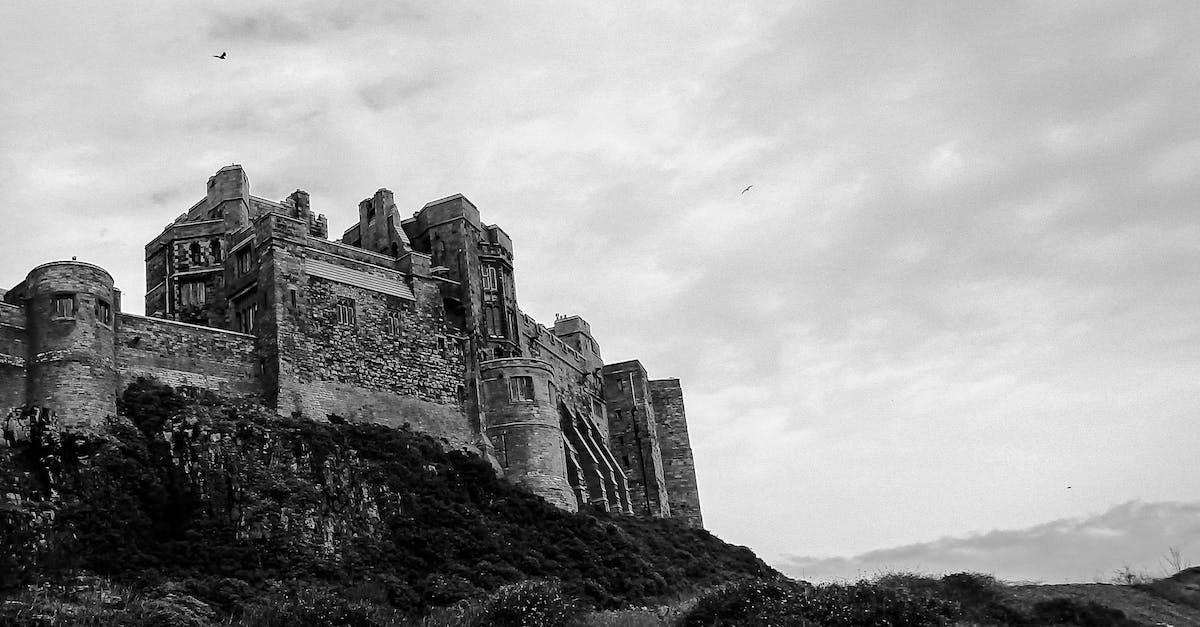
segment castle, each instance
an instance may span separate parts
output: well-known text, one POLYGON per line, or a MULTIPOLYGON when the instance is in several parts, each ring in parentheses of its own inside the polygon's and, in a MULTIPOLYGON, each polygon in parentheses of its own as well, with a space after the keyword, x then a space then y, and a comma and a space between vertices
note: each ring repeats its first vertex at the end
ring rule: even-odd
POLYGON ((116 412, 116 397, 131 381, 143 376, 235 396, 253 396, 282 414, 321 420, 362 420, 397 426, 403 423, 485 456, 508 478, 566 510, 587 506, 657 517, 676 517, 697 528, 703 525, 680 383, 677 379, 651 380, 638 360, 605 365, 587 322, 579 316, 558 317, 550 328, 520 312, 515 293, 512 240, 499 226, 483 224, 478 209, 461 194, 428 203, 411 217, 402 218, 389 191, 383 188, 358 205, 358 222, 337 241, 329 241, 326 217, 312 213, 308 194, 298 190, 279 202, 253 196, 243 168, 232 164, 208 179, 206 195, 145 246, 146 278, 145 317, 121 312, 121 294, 105 269, 75 260, 38 265, 0 301, 0 407, 37 406, 55 411, 65 426, 93 429, 116 412))

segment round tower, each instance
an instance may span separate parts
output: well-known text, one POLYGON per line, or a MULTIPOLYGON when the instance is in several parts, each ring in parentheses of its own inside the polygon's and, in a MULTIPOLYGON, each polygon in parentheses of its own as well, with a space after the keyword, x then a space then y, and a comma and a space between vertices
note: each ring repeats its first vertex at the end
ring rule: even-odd
POLYGON ((495 455, 509 480, 523 486, 557 506, 570 511, 576 511, 579 505, 567 480, 563 435, 556 400, 552 397, 551 366, 538 358, 504 358, 481 362, 480 367, 483 383, 484 432, 493 446, 495 455))
POLYGON ((107 416, 117 414, 115 405, 117 382, 114 331, 119 296, 110 273, 97 266, 77 261, 60 261, 39 265, 29 273, 25 282, 29 345, 27 380, 27 403, 55 410, 62 425, 83 428, 97 428, 107 416))

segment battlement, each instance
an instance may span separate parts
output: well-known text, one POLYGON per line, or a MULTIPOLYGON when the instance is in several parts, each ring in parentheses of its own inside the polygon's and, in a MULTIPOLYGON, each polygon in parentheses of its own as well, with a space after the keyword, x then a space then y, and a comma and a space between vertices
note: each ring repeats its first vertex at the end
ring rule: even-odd
POLYGON ((499 225, 482 223, 478 207, 460 193, 430 202, 403 220, 390 189, 381 188, 349 210, 358 218, 339 241, 328 241, 326 216, 313 214, 308 193, 298 189, 278 202, 252 195, 242 166, 225 165, 206 181, 205 195, 144 246, 146 317, 121 313, 120 292, 105 269, 75 260, 39 264, 18 286, 0 293, 0 406, 36 405, 51 409, 70 427, 94 428, 115 412, 115 396, 138 376, 257 399, 282 414, 318 420, 358 420, 393 426, 408 425, 484 455, 506 477, 565 509, 589 507, 654 516, 685 514, 689 524, 701 524, 679 381, 649 381, 639 361, 605 365, 591 327, 580 315, 558 316, 549 328, 519 310, 516 289, 513 240, 499 225))

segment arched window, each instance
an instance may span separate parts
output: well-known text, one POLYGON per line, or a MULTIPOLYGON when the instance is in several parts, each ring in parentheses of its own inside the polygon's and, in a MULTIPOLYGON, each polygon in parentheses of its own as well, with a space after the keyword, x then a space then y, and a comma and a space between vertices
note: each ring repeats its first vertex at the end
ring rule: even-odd
POLYGON ((445 265, 445 244, 440 239, 436 239, 432 249, 432 258, 431 263, 435 266, 441 266, 445 265))

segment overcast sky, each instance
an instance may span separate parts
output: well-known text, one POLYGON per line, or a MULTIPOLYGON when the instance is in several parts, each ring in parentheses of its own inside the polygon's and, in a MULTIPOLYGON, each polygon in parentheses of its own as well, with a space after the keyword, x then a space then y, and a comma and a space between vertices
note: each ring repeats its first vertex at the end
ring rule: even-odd
POLYGON ((338 235, 356 219, 356 202, 387 186, 405 213, 448 194, 463 193, 513 237, 521 308, 546 323, 557 313, 579 313, 589 320, 608 362, 639 357, 653 376, 682 378, 706 526, 797 577, 853 577, 880 569, 981 570, 1011 578, 1049 581, 1103 579, 1124 565, 1153 570, 1171 546, 1199 561, 1200 335, 1200 5, 1193 2, 698 3, 354 2, 59 3, 0 0, 0 197, 6 233, 0 252, 0 285, 11 288, 36 264, 75 256, 110 269, 125 294, 124 310, 142 313, 143 245, 204 194, 206 178, 229 162, 244 165, 254 194, 277 200, 302 187, 338 235))

